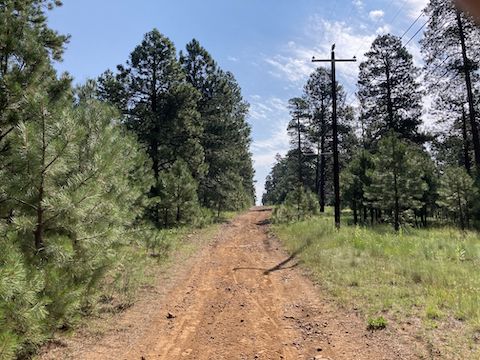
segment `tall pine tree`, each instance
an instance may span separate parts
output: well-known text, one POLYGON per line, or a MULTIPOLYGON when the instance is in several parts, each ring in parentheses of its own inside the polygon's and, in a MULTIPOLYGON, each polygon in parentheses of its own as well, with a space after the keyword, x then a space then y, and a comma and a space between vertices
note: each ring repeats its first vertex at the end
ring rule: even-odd
POLYGON ((358 97, 360 101, 361 109, 360 119, 364 128, 365 142, 369 147, 375 146, 376 142, 384 135, 393 130, 402 138, 421 144, 426 140, 425 135, 420 132, 422 104, 421 106, 422 94, 418 80, 419 70, 414 65, 412 56, 403 45, 400 38, 388 34, 379 36, 374 41, 370 49, 366 54, 366 60, 361 63, 358 85, 358 97))

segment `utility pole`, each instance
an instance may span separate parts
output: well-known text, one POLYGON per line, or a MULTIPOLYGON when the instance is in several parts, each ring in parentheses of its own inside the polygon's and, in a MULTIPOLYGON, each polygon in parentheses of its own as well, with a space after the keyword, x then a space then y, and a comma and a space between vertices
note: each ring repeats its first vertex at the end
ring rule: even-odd
POLYGON ((331 59, 318 59, 312 58, 312 62, 331 62, 332 91, 332 105, 333 109, 332 114, 333 143, 333 158, 334 162, 333 169, 335 204, 335 225, 338 230, 340 227, 341 210, 340 203, 340 180, 339 171, 340 173, 339 165, 338 142, 337 106, 337 97, 336 74, 336 62, 355 62, 357 61, 356 57, 349 59, 336 59, 335 54, 335 44, 333 43, 331 51, 331 59))

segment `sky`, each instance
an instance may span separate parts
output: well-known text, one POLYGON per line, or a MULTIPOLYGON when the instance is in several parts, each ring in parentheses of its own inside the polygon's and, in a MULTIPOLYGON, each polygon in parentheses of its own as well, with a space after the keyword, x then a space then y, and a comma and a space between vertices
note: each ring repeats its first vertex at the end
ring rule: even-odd
MULTIPOLYGON (((356 55, 360 62, 376 36, 388 32, 401 36, 417 18, 428 0, 177 0, 101 0, 64 0, 64 5, 52 11, 49 16, 51 27, 61 33, 71 35, 63 61, 56 65, 59 71, 68 71, 74 78, 76 83, 81 83, 90 78, 95 78, 103 72, 125 62, 131 52, 141 41, 145 33, 156 28, 174 42, 179 52, 191 39, 196 38, 210 52, 221 68, 234 74, 242 89, 245 100, 251 105, 248 121, 252 128, 252 150, 254 160, 257 201, 261 200, 265 179, 274 163, 276 153, 283 155, 288 151, 289 143, 286 128, 289 118, 287 107, 288 99, 300 95, 307 78, 318 65, 311 62, 312 55, 318 58, 329 57, 331 45, 335 42, 337 56, 350 58, 356 55)), ((347 102, 354 104, 359 63, 346 63, 337 65, 337 80, 343 84, 347 91, 347 102)), ((421 33, 407 45, 417 63, 422 64, 418 43, 421 33)), ((407 42, 427 19, 420 18, 404 37, 407 42)))

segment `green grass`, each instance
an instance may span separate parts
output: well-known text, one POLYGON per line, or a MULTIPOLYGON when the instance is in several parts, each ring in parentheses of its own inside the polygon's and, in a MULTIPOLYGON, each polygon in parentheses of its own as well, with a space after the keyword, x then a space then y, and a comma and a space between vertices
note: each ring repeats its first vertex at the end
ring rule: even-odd
POLYGON ((306 244, 310 244, 298 257, 311 272, 314 278, 343 304, 361 309, 367 319, 373 319, 382 314, 388 314, 389 320, 401 322, 410 317, 416 317, 422 319, 425 329, 438 327, 441 322, 460 322, 469 332, 468 338, 480 329, 480 235, 475 232, 462 232, 454 228, 405 229, 396 235, 389 226, 379 226, 372 228, 351 226, 344 224, 340 231, 336 231, 333 226, 333 220, 329 214, 298 223, 273 225, 273 230, 283 242, 288 251, 293 252, 306 244))

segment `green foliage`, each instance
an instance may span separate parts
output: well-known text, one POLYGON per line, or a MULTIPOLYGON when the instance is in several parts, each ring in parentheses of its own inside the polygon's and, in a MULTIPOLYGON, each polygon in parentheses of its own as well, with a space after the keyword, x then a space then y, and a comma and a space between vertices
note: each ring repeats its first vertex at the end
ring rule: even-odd
POLYGON ((5 228, 3 241, 17 246, 5 247, 9 256, 4 261, 14 269, 10 283, 18 282, 19 286, 10 288, 19 294, 5 295, 0 304, 7 331, 17 337, 16 353, 30 350, 58 327, 69 327, 76 323, 82 313, 89 312, 97 298, 100 283, 106 273, 116 262, 116 251, 125 241, 123 233, 133 227, 141 214, 145 195, 153 182, 148 158, 132 136, 112 121, 118 116, 115 110, 93 98, 92 84, 79 89, 75 104, 68 90, 68 79, 54 80, 44 83, 45 95, 36 94, 30 99, 29 110, 32 117, 28 122, 21 122, 11 134, 9 139, 12 145, 7 164, 10 176, 2 176, 6 201, 14 210, 5 228))
POLYGON ((422 207, 422 200, 424 193, 427 189, 427 185, 423 178, 422 158, 418 150, 413 146, 406 142, 401 140, 396 134, 391 133, 388 137, 383 138, 379 143, 378 153, 373 157, 374 169, 371 173, 371 183, 366 190, 366 198, 372 203, 375 208, 383 210, 391 217, 391 221, 394 225, 397 231, 401 223, 408 223, 409 217, 409 212, 417 210, 422 207))
POLYGON ((45 320, 47 316, 46 306, 48 301, 40 296, 46 282, 41 273, 37 272, 25 262, 25 258, 16 242, 10 239, 3 233, 0 241, 2 248, 0 255, 0 358, 5 359, 13 358, 17 354, 29 354, 33 348, 44 340, 45 320))
MULTIPOLYGON (((341 174, 341 185, 343 200, 348 203, 353 211, 354 219, 354 223, 358 224, 359 212, 365 216, 366 210, 366 206, 368 203, 365 192, 371 184, 372 180, 370 175, 374 167, 372 156, 369 152, 363 150, 356 156, 352 160, 341 174), (365 210, 362 212, 359 210, 365 210)), ((365 217, 362 221, 366 222, 365 217)))
POLYGON ((162 260, 177 244, 182 231, 170 230, 159 231, 157 227, 190 226, 201 227, 214 222, 213 208, 219 214, 226 209, 241 209, 252 204, 254 197, 252 160, 249 152, 250 128, 246 121, 248 105, 242 98, 241 89, 232 74, 221 71, 197 41, 187 45, 188 58, 178 59, 174 44, 157 30, 149 32, 131 54, 129 60, 115 72, 107 71, 98 79, 74 90, 67 74, 58 78, 52 64, 60 60, 68 38, 48 28, 46 12, 62 3, 57 0, 5 0, 0 7, 0 249, 0 359, 27 357, 56 331, 77 325, 83 315, 98 311, 99 305, 110 303, 119 309, 131 304, 136 289, 151 258, 162 260), (197 51, 205 58, 204 70, 196 74, 197 51), (198 200, 199 193, 205 200, 201 209, 198 200), (208 74, 202 83, 198 75, 208 74), (146 213, 155 215, 148 220, 146 213))
POLYGON ((470 214, 471 214, 474 201, 478 199, 478 191, 474 184, 474 181, 464 168, 456 167, 448 167, 445 171, 441 178, 440 183, 439 196, 438 205, 443 208, 446 213, 453 216, 453 217, 459 224, 462 229, 469 226, 470 222, 470 214))
MULTIPOLYGON (((219 69, 210 55, 196 40, 192 40, 177 60, 174 44, 156 29, 146 34, 141 44, 134 49, 126 66, 118 66, 117 74, 107 71, 99 78, 100 88, 98 94, 101 99, 109 101, 123 111, 125 123, 147 147, 157 182, 150 193, 150 207, 148 213, 157 226, 170 226, 193 221, 195 217, 185 213, 185 219, 178 219, 175 213, 178 209, 171 197, 173 182, 170 173, 178 160, 186 164, 192 178, 187 180, 194 183, 201 206, 219 211, 244 208, 253 204, 254 197, 252 160, 249 152, 250 138, 250 128, 246 120, 248 105, 242 98, 241 89, 232 74, 219 69)), ((189 201, 190 213, 198 212, 199 205, 189 201)))
MULTIPOLYGON (((301 97, 296 97, 289 100, 289 106, 291 118, 287 128, 290 138, 291 149, 283 158, 278 154, 275 163, 265 182, 265 192, 262 199, 264 205, 278 205, 283 203, 288 193, 300 185, 317 194, 319 199, 320 211, 324 212, 325 204, 333 202, 333 175, 331 170, 333 166, 331 153, 332 149, 332 108, 331 73, 324 68, 318 68, 308 79, 301 97)), ((337 98, 338 102, 337 115, 340 157, 342 165, 346 164, 351 157, 357 139, 352 127, 353 111, 350 107, 345 105, 346 94, 341 84, 337 83, 337 98)))
POLYGON ((419 127, 421 123, 421 104, 422 94, 420 84, 416 81, 419 70, 413 65, 413 58, 402 43, 401 38, 389 34, 378 36, 373 42, 371 48, 366 54, 366 60, 360 64, 360 71, 358 83, 359 90, 358 95, 361 105, 361 118, 365 144, 370 147, 375 147, 377 141, 383 136, 391 131, 398 133, 400 137, 418 143, 423 143, 426 139, 424 135, 420 133, 419 127))
MULTIPOLYGON (((277 205, 281 204, 285 201, 287 194, 295 189, 295 184, 297 184, 298 164, 297 160, 293 155, 282 157, 278 154, 275 159, 276 161, 269 175, 267 176, 265 186, 265 192, 262 198, 262 203, 265 205, 277 205)), ((305 168, 302 173, 306 173, 305 168)))
POLYGON ((181 160, 177 160, 169 171, 161 174, 160 181, 160 192, 158 206, 160 213, 159 217, 163 217, 163 224, 165 228, 173 225, 180 225, 190 223, 195 216, 198 207, 197 190, 197 185, 190 172, 186 163, 181 160))
POLYGON ((51 60, 61 60, 64 44, 69 40, 67 36, 60 35, 47 26, 46 9, 61 5, 61 1, 39 0, 3 0, 0 9, 0 73, 0 141, 6 141, 5 137, 22 118, 26 113, 28 100, 25 94, 34 92, 41 86, 45 76, 50 76, 53 71, 50 64, 51 60))
POLYGON ((300 188, 289 192, 283 205, 275 207, 273 214, 273 221, 276 223, 283 223, 304 220, 312 216, 319 214, 319 207, 318 200, 315 194, 310 191, 303 188, 300 188))
POLYGON ((379 316, 381 317, 371 318, 370 317, 367 321, 367 329, 371 331, 380 330, 381 330, 385 329, 388 323, 387 320, 385 320, 383 316, 379 316))

